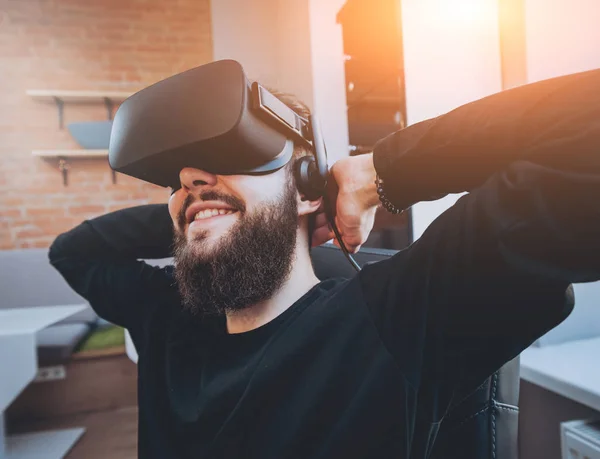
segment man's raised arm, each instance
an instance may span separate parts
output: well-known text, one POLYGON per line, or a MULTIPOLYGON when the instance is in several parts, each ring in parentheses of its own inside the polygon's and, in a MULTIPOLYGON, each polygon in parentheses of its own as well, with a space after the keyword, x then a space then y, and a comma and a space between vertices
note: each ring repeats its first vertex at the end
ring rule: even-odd
POLYGON ((157 204, 124 209, 86 221, 73 229, 58 236, 50 248, 49 253, 50 262, 61 274, 73 289, 89 301, 99 315, 112 322, 132 329, 150 307, 173 294, 172 280, 167 269, 161 269, 150 266, 138 259, 157 259, 170 257, 173 234, 172 223, 166 205, 157 204))
POLYGON ((468 105, 433 120, 414 125, 381 141, 374 151, 374 166, 384 181, 384 191, 395 206, 404 208, 418 201, 462 191, 470 192, 432 223, 419 240, 389 260, 367 267, 359 274, 371 312, 384 340, 409 380, 439 419, 457 395, 453 389, 472 391, 492 373, 569 315, 573 298, 568 284, 600 280, 600 70, 551 80, 531 88, 521 88, 468 105))
POLYGON ((374 166, 385 183, 386 194, 399 207, 404 209, 418 202, 441 198, 448 194, 473 190, 482 185, 495 173, 502 170, 515 161, 525 161, 563 171, 585 172, 588 162, 593 167, 598 165, 600 118, 600 69, 547 80, 505 91, 462 106, 444 115, 418 123, 396 132, 379 141, 375 147, 374 166))

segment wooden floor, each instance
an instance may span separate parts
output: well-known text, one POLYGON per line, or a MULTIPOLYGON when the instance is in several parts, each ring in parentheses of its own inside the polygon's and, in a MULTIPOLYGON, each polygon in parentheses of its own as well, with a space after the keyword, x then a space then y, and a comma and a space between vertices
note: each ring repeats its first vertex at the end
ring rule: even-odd
POLYGON ((29 432, 76 427, 85 427, 86 431, 65 459, 137 459, 137 425, 138 411, 136 407, 128 407, 115 410, 98 412, 82 414, 47 420, 30 422, 26 424, 16 426, 15 432, 29 432))
POLYGON ((11 405, 7 411, 6 424, 8 433, 22 433, 78 427, 84 427, 86 431, 72 449, 65 459, 137 459, 137 368, 122 351, 114 355, 87 356, 83 358, 73 358, 65 363, 65 379, 30 384, 11 405))

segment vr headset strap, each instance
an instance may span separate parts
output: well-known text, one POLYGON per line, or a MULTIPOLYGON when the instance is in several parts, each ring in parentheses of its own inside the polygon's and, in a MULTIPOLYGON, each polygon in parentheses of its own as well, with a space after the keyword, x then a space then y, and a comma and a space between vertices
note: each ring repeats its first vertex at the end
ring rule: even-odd
POLYGON ((262 117, 265 121, 277 128, 284 130, 286 135, 290 134, 297 140, 305 144, 309 147, 312 147, 312 134, 309 125, 309 120, 302 117, 282 102, 257 82, 252 83, 252 106, 262 117))

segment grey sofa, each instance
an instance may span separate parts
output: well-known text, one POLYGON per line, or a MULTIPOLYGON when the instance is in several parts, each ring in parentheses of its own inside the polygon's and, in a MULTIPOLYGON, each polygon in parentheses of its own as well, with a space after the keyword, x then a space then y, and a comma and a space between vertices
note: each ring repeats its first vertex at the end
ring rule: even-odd
POLYGON ((28 307, 87 304, 85 310, 58 323, 38 333, 37 337, 38 349, 38 358, 41 365, 55 363, 68 359, 77 345, 98 322, 98 317, 93 311, 85 299, 75 293, 52 266, 48 262, 48 249, 18 249, 20 250, 0 251, 0 309, 28 307))

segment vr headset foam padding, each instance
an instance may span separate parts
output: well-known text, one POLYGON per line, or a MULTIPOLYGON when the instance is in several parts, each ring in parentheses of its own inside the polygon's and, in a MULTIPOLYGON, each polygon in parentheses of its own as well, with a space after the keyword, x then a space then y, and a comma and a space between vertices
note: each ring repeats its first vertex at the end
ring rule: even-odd
POLYGON ((167 78, 136 93, 122 103, 115 116, 110 140, 109 163, 114 170, 158 185, 179 187, 179 171, 185 167, 193 167, 217 174, 255 174, 272 172, 284 166, 291 159, 293 152, 293 137, 311 143, 306 137, 306 121, 258 84, 251 85, 239 63, 232 60, 222 60, 201 66, 167 78))

